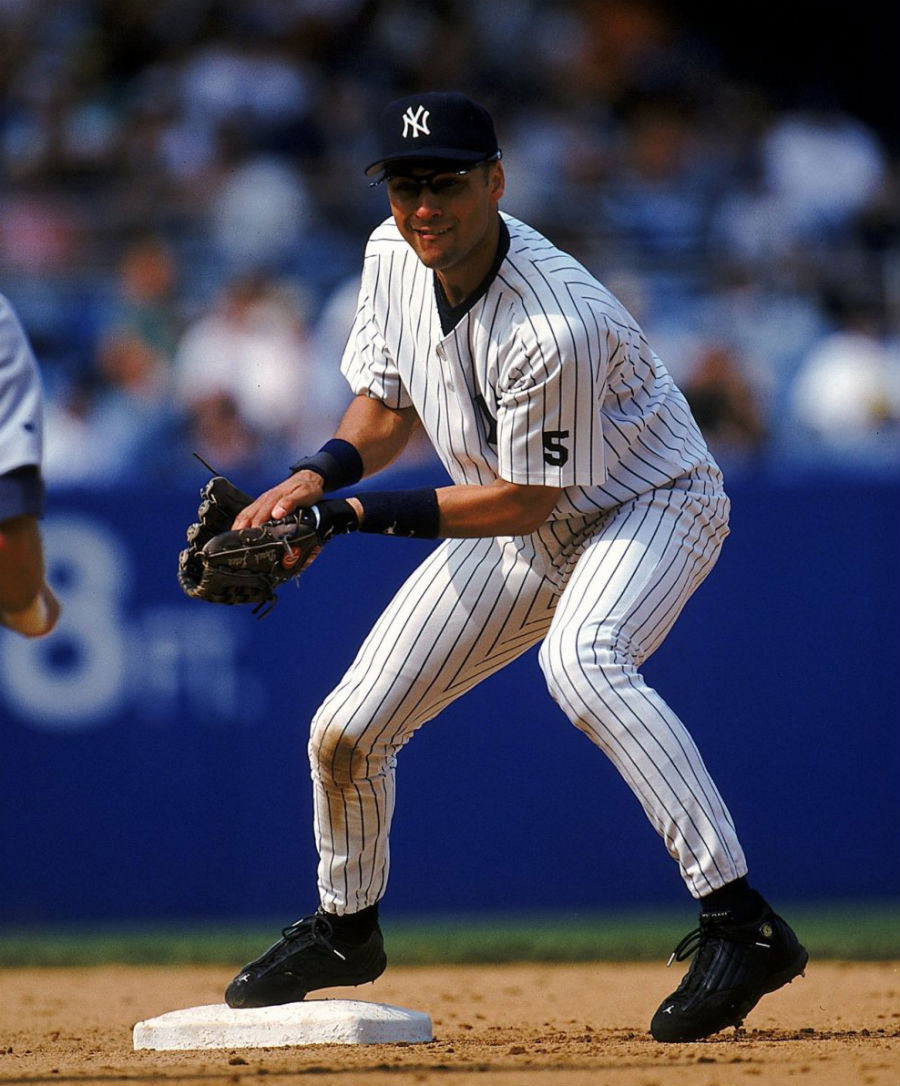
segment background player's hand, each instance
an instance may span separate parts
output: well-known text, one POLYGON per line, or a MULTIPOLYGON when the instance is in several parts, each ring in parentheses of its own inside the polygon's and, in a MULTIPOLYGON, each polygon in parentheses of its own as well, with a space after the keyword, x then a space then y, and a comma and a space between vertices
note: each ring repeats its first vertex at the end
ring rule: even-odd
POLYGON ((264 492, 238 514, 232 525, 234 530, 260 526, 268 521, 277 520, 300 508, 312 505, 323 498, 322 479, 318 473, 305 470, 294 474, 278 485, 264 492))
POLYGON ((0 624, 26 637, 35 638, 47 635, 56 627, 61 611, 61 605, 49 585, 45 581, 33 602, 20 611, 0 611, 0 624))

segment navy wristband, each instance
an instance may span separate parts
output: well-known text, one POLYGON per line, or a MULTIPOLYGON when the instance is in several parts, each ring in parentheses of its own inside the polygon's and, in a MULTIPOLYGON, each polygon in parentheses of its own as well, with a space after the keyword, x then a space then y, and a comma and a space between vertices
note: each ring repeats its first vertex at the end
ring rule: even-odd
POLYGON ((301 470, 311 470, 319 474, 323 480, 323 491, 328 492, 355 484, 363 477, 364 468, 362 458, 354 445, 342 439, 333 438, 326 442, 317 453, 312 456, 304 458, 289 467, 290 472, 295 473, 301 470))
POLYGON ((436 491, 433 487, 408 490, 365 493, 354 495, 363 507, 363 516, 359 531, 365 533, 386 534, 407 537, 434 539, 438 537, 440 516, 436 491))

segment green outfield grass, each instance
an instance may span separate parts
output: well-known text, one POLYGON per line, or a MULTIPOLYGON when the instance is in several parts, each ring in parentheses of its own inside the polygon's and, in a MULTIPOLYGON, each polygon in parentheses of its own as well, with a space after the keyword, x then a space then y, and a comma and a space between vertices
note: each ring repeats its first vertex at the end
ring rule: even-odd
MULTIPOLYGON (((521 961, 572 962, 598 960, 665 960, 677 941, 693 925, 692 909, 613 913, 495 914, 418 918, 384 917, 383 925, 391 964, 486 963, 521 961)), ((192 921, 183 924, 83 926, 66 928, 0 927, 0 967, 53 966, 114 963, 143 964, 217 963, 235 965, 254 958, 279 936, 278 923, 203 923, 192 921)), ((869 903, 785 906, 781 908, 815 959, 900 960, 900 909, 896 903, 869 903)))

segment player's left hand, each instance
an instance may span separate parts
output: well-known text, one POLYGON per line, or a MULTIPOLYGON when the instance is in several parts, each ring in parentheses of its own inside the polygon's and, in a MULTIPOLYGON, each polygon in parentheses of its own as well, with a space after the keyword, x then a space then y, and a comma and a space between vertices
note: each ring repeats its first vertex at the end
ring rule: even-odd
POLYGON ((316 532, 316 519, 306 508, 297 514, 235 530, 231 526, 238 514, 252 503, 252 499, 223 476, 214 476, 202 489, 197 521, 186 530, 188 547, 180 552, 178 563, 178 580, 185 593, 193 598, 224 604, 250 603, 259 606, 276 601, 275 589, 307 567, 321 548, 322 540, 316 532))

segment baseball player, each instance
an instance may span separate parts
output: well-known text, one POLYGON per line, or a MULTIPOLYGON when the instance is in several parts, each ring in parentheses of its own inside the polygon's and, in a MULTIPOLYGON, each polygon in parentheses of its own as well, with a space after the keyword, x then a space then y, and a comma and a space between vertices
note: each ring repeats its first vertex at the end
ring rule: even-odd
POLYGON ((43 512, 44 488, 41 472, 42 438, 42 393, 38 368, 24 331, 8 300, 0 294, 0 624, 26 637, 40 637, 54 630, 60 613, 59 601, 45 580, 43 550, 38 521, 43 512))
POLYGON ((685 726, 641 676, 640 666, 664 639, 685 603, 713 567, 727 533, 729 505, 721 478, 680 391, 628 312, 583 266, 530 227, 499 211, 505 178, 492 120, 484 109, 458 93, 423 93, 392 102, 382 115, 379 157, 366 169, 386 191, 392 215, 374 230, 366 248, 357 315, 341 365, 354 395, 333 439, 238 514, 232 529, 247 530, 298 512, 314 520, 322 540, 353 530, 443 540, 400 589, 313 720, 310 740, 320 901, 317 911, 284 929, 282 938, 236 976, 225 993, 232 1008, 300 1001, 311 990, 372 981, 386 966, 377 908, 387 888, 397 755, 416 730, 472 687, 540 641, 539 661, 551 695, 572 723, 612 759, 677 863, 689 893, 700 902, 700 926, 680 943, 672 958, 693 960, 684 980, 653 1016, 651 1034, 660 1041, 690 1041, 740 1023, 759 999, 802 973, 808 956, 789 927, 747 881, 747 865, 731 817, 685 726), (390 465, 421 425, 453 480, 450 486, 323 498, 390 465))

